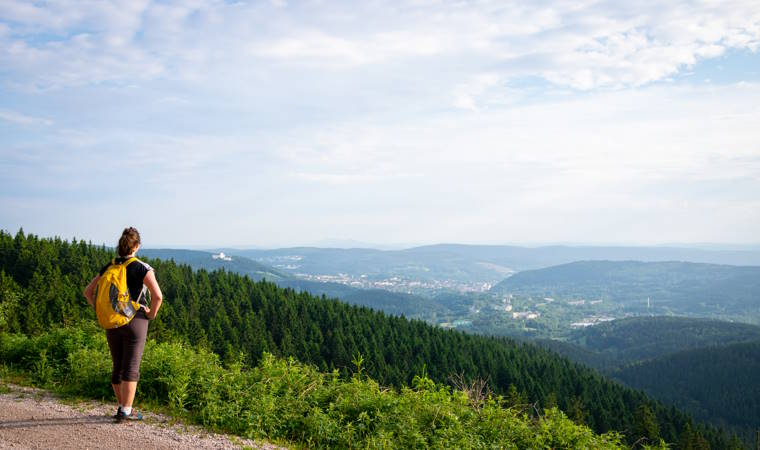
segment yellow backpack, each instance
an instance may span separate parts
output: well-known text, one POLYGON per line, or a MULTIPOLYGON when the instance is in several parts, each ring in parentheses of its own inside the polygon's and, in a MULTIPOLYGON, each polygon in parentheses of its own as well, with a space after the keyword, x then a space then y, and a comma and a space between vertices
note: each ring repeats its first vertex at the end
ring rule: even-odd
POLYGON ((126 270, 128 265, 138 259, 133 257, 121 263, 116 263, 114 259, 99 280, 95 289, 95 306, 96 314, 100 327, 107 329, 117 328, 129 323, 140 308, 139 304, 131 299, 127 284, 127 275, 126 270))

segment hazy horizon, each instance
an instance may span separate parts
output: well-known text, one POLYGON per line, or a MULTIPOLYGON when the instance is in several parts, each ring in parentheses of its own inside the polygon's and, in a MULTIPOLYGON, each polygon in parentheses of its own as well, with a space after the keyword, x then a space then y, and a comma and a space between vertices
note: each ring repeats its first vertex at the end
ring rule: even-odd
MULTIPOLYGON (((165 249, 209 251, 217 251, 221 249, 250 250, 268 250, 307 247, 312 248, 347 249, 367 249, 389 251, 431 246, 450 245, 477 246, 497 246, 531 248, 553 247, 622 248, 652 248, 689 249, 711 251, 760 251, 760 243, 687 243, 626 243, 604 242, 553 242, 547 241, 525 242, 438 242, 416 243, 389 243, 385 244, 362 241, 335 239, 326 239, 314 242, 286 243, 279 245, 262 245, 246 243, 228 244, 189 244, 152 242, 143 238, 143 249, 165 249)), ((68 240, 73 239, 90 241, 97 245, 105 245, 114 248, 118 237, 108 240, 100 241, 83 236, 64 236, 59 233, 43 234, 27 228, 23 228, 24 234, 34 234, 44 238, 56 236, 68 240)), ((14 235, 19 230, 4 230, 14 235)))

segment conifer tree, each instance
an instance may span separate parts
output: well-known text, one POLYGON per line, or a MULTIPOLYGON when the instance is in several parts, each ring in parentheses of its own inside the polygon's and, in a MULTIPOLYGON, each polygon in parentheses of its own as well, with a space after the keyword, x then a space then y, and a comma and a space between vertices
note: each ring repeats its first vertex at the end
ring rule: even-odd
POLYGON ((636 409, 634 417, 634 436, 637 438, 645 438, 647 442, 651 444, 655 443, 660 439, 659 430, 656 418, 647 404, 641 403, 636 409))

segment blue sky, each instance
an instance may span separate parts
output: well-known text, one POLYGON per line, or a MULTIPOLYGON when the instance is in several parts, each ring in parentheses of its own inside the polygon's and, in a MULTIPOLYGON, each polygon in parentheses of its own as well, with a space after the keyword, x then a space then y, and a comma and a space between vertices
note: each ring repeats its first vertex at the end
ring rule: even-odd
POLYGON ((35 2, 0 0, 0 228, 111 243, 125 225, 138 226, 147 246, 284 246, 350 240, 378 243, 588 243, 592 244, 757 243, 760 224, 760 6, 755 2, 518 2, 368 2, 76 1, 35 2))

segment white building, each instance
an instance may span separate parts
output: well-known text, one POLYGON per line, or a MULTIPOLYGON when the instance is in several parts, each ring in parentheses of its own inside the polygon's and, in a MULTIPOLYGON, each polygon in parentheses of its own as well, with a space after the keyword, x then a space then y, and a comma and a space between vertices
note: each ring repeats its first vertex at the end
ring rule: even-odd
POLYGON ((212 258, 216 260, 217 259, 227 261, 232 261, 232 258, 226 255, 222 252, 218 253, 220 254, 212 254, 212 258))

